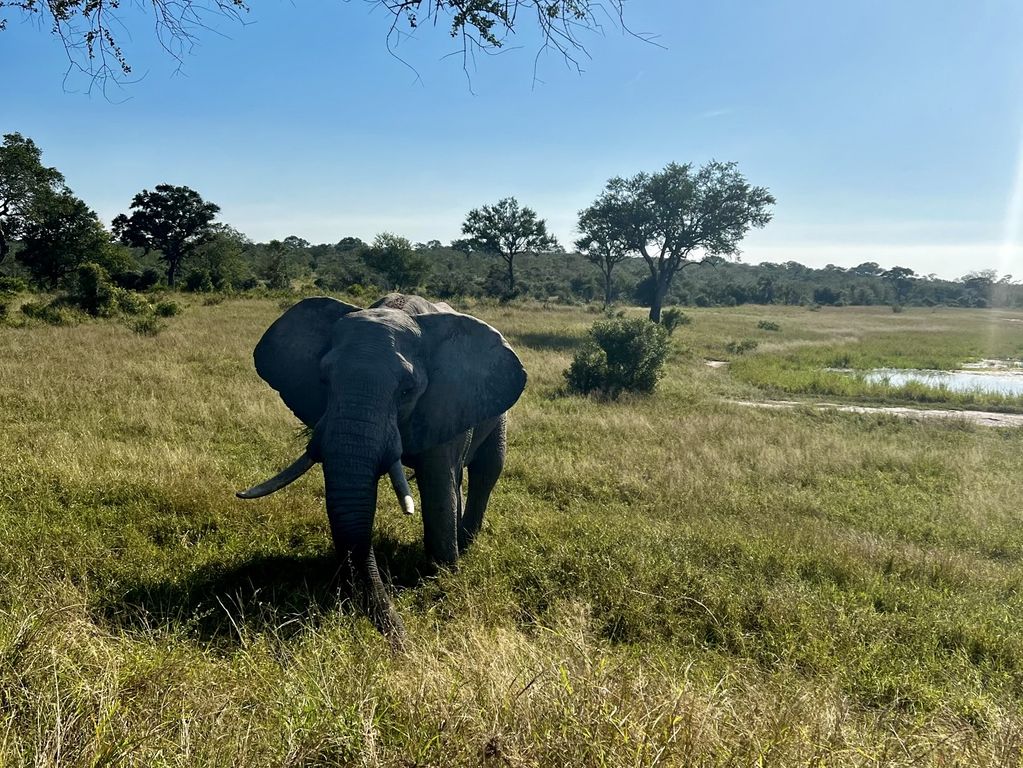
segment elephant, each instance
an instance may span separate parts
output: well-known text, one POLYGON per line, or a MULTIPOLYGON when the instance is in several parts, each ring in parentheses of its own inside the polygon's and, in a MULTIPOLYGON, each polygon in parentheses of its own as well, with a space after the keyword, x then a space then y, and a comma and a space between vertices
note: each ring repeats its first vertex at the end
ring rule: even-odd
POLYGON ((292 306, 267 329, 253 351, 255 369, 312 433, 304 452, 296 461, 271 479, 236 494, 243 499, 261 498, 293 482, 319 462, 323 468, 328 519, 336 553, 350 568, 356 599, 377 628, 398 647, 405 643, 404 623, 389 600, 377 564, 371 540, 379 477, 387 473, 405 513, 414 514, 414 501, 402 466, 412 468, 419 489, 426 555, 438 565, 453 565, 479 532, 490 496, 504 466, 507 443, 507 412, 524 390, 527 375, 518 357, 499 332, 483 321, 416 296, 389 293, 366 310, 329 297, 307 298, 292 306), (468 474, 467 498, 462 502, 463 470, 468 474))

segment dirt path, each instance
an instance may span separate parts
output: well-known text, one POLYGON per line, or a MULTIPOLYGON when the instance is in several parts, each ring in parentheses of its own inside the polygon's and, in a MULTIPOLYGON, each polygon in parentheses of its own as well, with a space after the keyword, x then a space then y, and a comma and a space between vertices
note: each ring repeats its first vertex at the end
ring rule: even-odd
POLYGON ((772 409, 791 409, 801 407, 811 407, 823 410, 834 410, 844 412, 866 414, 889 414, 905 418, 922 419, 960 419, 976 425, 992 427, 1023 427, 1023 414, 1014 414, 980 411, 933 409, 922 409, 903 407, 862 406, 820 402, 778 401, 754 401, 728 400, 732 403, 748 407, 772 409))

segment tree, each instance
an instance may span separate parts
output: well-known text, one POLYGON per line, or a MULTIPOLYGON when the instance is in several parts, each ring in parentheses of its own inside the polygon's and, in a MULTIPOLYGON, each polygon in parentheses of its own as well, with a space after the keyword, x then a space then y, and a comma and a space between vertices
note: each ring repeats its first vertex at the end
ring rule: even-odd
POLYGON ((251 277, 250 269, 245 259, 244 249, 251 244, 244 235, 228 225, 213 224, 210 238, 197 247, 190 260, 194 268, 207 275, 214 290, 225 290, 238 287, 251 277))
POLYGON ((81 200, 66 189, 58 192, 50 191, 38 195, 23 232, 21 248, 16 257, 28 270, 36 282, 47 287, 54 287, 67 275, 73 272, 83 263, 94 262, 111 271, 121 271, 127 266, 121 253, 112 247, 109 236, 93 211, 81 200))
POLYGON ((892 285, 896 304, 901 304, 906 300, 913 285, 913 281, 915 277, 915 273, 912 269, 899 266, 895 266, 890 269, 882 273, 881 277, 892 285))
POLYGON ((695 171, 691 164, 670 163, 661 171, 653 174, 641 173, 629 179, 617 177, 610 179, 602 196, 614 204, 616 220, 624 228, 620 234, 631 250, 639 253, 648 266, 654 285, 649 318, 659 323, 662 304, 676 274, 689 263, 694 252, 703 252, 704 258, 738 254, 739 244, 750 227, 764 227, 771 219, 769 208, 776 201, 766 188, 751 186, 739 171, 736 163, 712 161, 695 171))
POLYGON ((382 275, 389 289, 400 291, 411 290, 422 284, 429 271, 429 263, 425 257, 416 252, 409 239, 385 232, 377 235, 371 248, 364 253, 365 262, 382 275))
POLYGON ((305 239, 295 235, 290 235, 283 240, 283 245, 290 250, 295 251, 303 250, 309 247, 310 243, 305 239))
POLYGON ((124 244, 142 248, 147 252, 157 250, 167 265, 167 283, 173 289, 182 262, 214 234, 213 220, 220 209, 217 205, 204 201, 199 193, 185 186, 159 184, 152 192, 144 190, 135 196, 131 205, 131 216, 119 215, 112 222, 114 233, 124 244))
POLYGON ((989 269, 971 272, 959 279, 963 286, 963 295, 969 305, 975 307, 985 307, 990 304, 997 278, 997 271, 989 269))
POLYGON ((575 243, 576 248, 593 264, 598 267, 604 281, 604 308, 608 307, 612 302, 613 286, 613 271, 615 266, 629 257, 631 250, 630 245, 625 236, 628 228, 621 218, 626 208, 614 193, 605 190, 593 204, 579 213, 578 229, 582 235, 575 243))
POLYGON ((508 289, 510 296, 515 294, 514 257, 525 252, 544 252, 558 247, 557 240, 547 232, 545 220, 539 219, 535 211, 527 207, 521 207, 515 197, 508 197, 493 205, 485 205, 480 208, 470 210, 462 227, 463 234, 467 235, 480 250, 500 255, 506 263, 508 271, 508 289))
POLYGON ((266 245, 264 258, 260 271, 260 275, 266 282, 267 287, 274 290, 285 290, 291 287, 291 273, 288 261, 288 247, 279 240, 272 240, 266 245))
POLYGON ((348 236, 343 238, 334 246, 336 251, 344 252, 363 249, 367 247, 365 242, 358 237, 348 236))
POLYGON ((34 213, 43 210, 40 201, 43 196, 55 194, 65 188, 62 174, 54 168, 42 166, 41 151, 33 141, 24 137, 19 133, 4 134, 0 152, 0 264, 12 251, 12 241, 21 238, 34 213))
MULTIPOLYGON (((625 29, 622 17, 624 0, 366 0, 372 6, 381 8, 392 17, 387 39, 389 48, 400 36, 425 27, 446 26, 451 37, 460 41, 464 67, 477 51, 494 52, 502 48, 506 39, 530 26, 539 33, 541 50, 554 49, 581 72, 576 56, 585 52, 579 37, 581 32, 600 31, 609 18, 625 29)), ((129 36, 126 10, 136 6, 98 0, 0 0, 0 12, 12 8, 27 18, 38 16, 46 21, 38 26, 46 27, 61 40, 73 67, 102 82, 130 74, 131 67, 119 41, 129 36)), ((197 31, 208 29, 214 16, 239 22, 249 10, 248 0, 154 0, 138 7, 152 14, 148 19, 162 48, 179 61, 197 42, 197 31)), ((0 30, 4 29, 7 21, 0 17, 0 30)))
POLYGON ((858 276, 875 277, 880 276, 883 271, 877 263, 873 262, 864 262, 852 268, 850 272, 858 276))

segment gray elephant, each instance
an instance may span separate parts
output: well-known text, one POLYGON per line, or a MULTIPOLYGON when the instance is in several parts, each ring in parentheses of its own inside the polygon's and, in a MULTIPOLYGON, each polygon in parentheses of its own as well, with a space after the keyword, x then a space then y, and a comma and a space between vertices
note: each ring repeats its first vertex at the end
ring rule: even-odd
POLYGON ((321 461, 325 480, 327 512, 337 555, 349 563, 358 599, 377 628, 399 645, 404 637, 404 625, 388 599, 371 543, 378 479, 387 472, 406 514, 415 509, 402 464, 414 470, 421 499, 426 553, 438 564, 452 564, 470 544, 481 526, 490 495, 503 468, 506 450, 506 411, 518 400, 527 380, 521 362, 498 331, 482 321, 415 296, 390 294, 365 310, 328 297, 307 298, 289 309, 267 329, 253 352, 257 372, 312 431, 308 446, 296 462, 268 481, 237 494, 242 498, 258 498, 286 486, 321 461), (461 491, 464 468, 468 473, 468 492, 464 506, 461 491))

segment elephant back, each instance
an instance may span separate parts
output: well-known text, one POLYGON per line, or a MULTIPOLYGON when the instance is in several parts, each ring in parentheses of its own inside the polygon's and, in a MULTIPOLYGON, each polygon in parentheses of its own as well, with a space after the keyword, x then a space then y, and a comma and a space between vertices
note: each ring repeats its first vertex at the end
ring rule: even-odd
POLYGON ((433 314, 452 311, 451 307, 443 303, 436 305, 419 296, 393 292, 386 295, 373 304, 369 308, 385 308, 401 310, 411 316, 427 314, 433 314))

